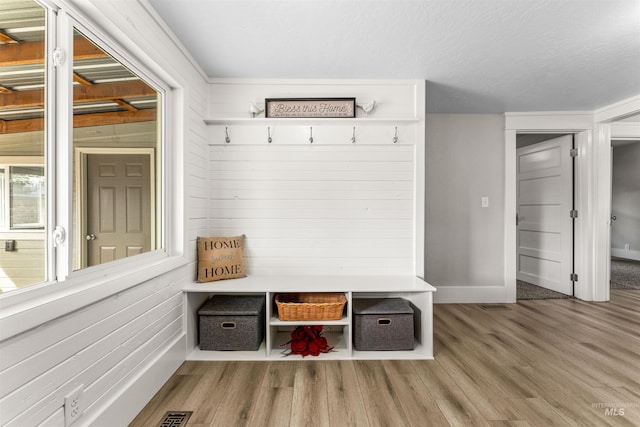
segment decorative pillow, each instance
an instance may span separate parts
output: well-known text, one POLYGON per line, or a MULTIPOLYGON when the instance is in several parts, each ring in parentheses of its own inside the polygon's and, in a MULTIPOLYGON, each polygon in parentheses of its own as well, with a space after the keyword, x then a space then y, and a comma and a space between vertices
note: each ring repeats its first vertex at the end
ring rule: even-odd
POLYGON ((228 279, 246 277, 244 270, 243 259, 244 235, 233 237, 207 238, 198 237, 197 241, 198 261, 198 282, 207 282, 228 279))

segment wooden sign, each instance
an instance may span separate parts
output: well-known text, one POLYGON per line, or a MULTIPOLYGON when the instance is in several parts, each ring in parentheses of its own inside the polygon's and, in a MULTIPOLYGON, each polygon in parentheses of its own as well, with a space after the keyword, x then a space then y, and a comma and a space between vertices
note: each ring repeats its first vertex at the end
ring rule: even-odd
POLYGON ((355 114, 356 102, 354 98, 268 98, 265 101, 265 117, 270 118, 354 118, 355 114))

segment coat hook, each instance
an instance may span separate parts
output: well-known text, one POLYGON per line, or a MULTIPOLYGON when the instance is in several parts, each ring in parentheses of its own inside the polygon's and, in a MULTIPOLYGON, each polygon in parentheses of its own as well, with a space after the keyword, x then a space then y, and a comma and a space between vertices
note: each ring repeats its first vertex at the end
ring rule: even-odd
POLYGON ((230 141, 231 141, 229 136, 228 127, 225 127, 225 141, 226 143, 230 143, 230 141))
POLYGON ((268 127, 268 143, 272 143, 272 138, 270 132, 270 127, 268 127))
POLYGON ((313 143, 313 135, 312 131, 313 129, 314 128, 310 127, 310 135, 309 142, 312 143, 313 143))
POLYGON ((353 130, 353 134, 351 140, 352 143, 355 143, 356 141, 356 128, 354 125, 353 130))
POLYGON ((395 134, 393 138, 393 142, 395 145, 398 141, 398 129, 396 125, 395 130, 395 134))

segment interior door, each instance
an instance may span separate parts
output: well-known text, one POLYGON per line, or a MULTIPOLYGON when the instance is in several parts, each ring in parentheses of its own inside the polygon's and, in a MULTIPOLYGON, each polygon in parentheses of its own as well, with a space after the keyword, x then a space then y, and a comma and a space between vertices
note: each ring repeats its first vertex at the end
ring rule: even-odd
POLYGON ((573 142, 572 135, 567 135, 558 138, 517 149, 517 211, 518 215, 517 236, 517 279, 569 295, 573 295, 573 283, 571 276, 573 269, 573 219, 570 214, 573 207, 573 170, 571 152, 573 142))
POLYGON ((149 251, 151 247, 152 214, 151 209, 151 156, 144 154, 87 154, 87 262, 89 266, 103 263, 149 251))

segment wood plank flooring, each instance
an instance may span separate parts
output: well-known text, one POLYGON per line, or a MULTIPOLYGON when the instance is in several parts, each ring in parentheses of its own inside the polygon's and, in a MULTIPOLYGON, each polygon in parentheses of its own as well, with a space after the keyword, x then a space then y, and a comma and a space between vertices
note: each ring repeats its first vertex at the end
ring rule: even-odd
POLYGON ((434 305, 435 361, 327 361, 323 359, 256 362, 185 362, 130 425, 134 427, 157 426, 166 411, 194 411, 187 425, 194 427, 217 426, 496 426, 640 426, 640 290, 614 290, 608 303, 589 303, 571 299, 521 301, 516 304, 507 304, 508 310, 483 310, 476 304, 434 305))

